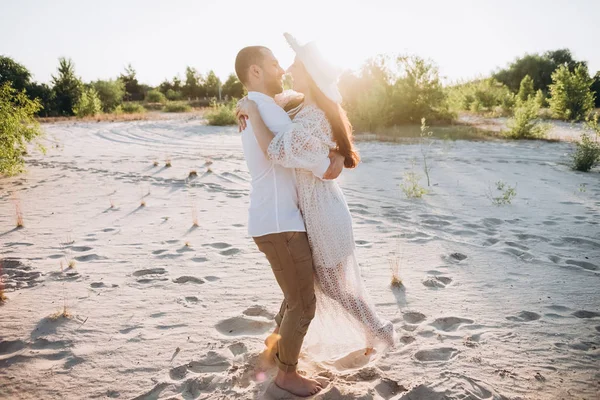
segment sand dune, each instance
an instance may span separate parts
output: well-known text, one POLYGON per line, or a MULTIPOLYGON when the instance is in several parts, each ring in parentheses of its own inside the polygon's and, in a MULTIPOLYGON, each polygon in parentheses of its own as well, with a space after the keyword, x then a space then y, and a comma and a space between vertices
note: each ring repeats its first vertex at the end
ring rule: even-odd
MULTIPOLYGON (((121 123, 70 123, 46 125, 49 154, 30 156, 28 173, 0 180, 0 257, 8 301, 0 307, 0 397, 14 399, 84 399, 97 398, 158 399, 293 399, 271 383, 272 369, 261 372, 263 343, 282 298, 266 261, 246 234, 249 178, 236 128, 207 127, 200 119, 178 119, 121 123), (25 226, 15 230, 15 203, 22 209, 25 226), (71 318, 58 316, 66 309, 71 318)), ((600 385, 600 182, 597 171, 587 174, 573 172, 565 165, 571 144, 538 142, 459 142, 435 142, 432 152, 432 186, 423 199, 406 199, 400 188, 413 157, 420 157, 419 146, 363 142, 358 145, 364 161, 356 171, 345 171, 340 180, 354 218, 357 252, 366 284, 383 316, 393 321, 400 340, 395 350, 369 358, 357 353, 331 363, 315 363, 304 353, 300 368, 321 380, 327 388, 315 399, 523 399, 596 398, 600 385), (489 198, 498 180, 517 188, 511 205, 495 206, 489 198), (390 289, 390 260, 399 260, 403 288, 390 289)))

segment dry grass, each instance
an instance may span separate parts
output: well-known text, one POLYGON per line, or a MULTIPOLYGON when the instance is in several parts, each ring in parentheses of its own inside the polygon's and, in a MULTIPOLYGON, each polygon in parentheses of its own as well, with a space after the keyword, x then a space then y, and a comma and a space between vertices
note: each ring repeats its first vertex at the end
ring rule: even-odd
POLYGON ((16 226, 17 228, 21 228, 24 227, 24 223, 22 211, 20 205, 21 204, 17 201, 15 204, 16 222, 16 226))
POLYGON ((212 169, 209 167, 207 169, 207 173, 213 173, 212 169))
POLYGON ((49 316, 50 319, 53 320, 57 320, 61 318, 67 319, 72 318, 72 315, 68 310, 66 305, 64 305, 62 310, 55 313, 49 316))
POLYGON ((196 207, 193 207, 192 210, 192 214, 193 226, 198 227, 199 225, 198 217, 198 213, 196 207))
POLYGON ((3 288, 0 288, 0 304, 4 303, 7 299, 6 294, 5 296, 3 288))
POLYGON ((111 197, 109 197, 110 207, 112 209, 114 209, 116 207, 114 201, 111 197))
POLYGON ((153 164, 154 167, 156 167, 160 164, 159 163, 158 161, 154 161, 153 164))
POLYGON ((146 204, 145 199, 141 199, 140 203, 140 207, 146 207, 146 204))
POLYGON ((400 261, 399 257, 394 257, 389 260, 390 267, 392 275, 391 282, 391 286, 397 288, 401 287, 403 284, 401 279, 399 276, 399 271, 400 261))
POLYGON ((94 116, 90 116, 81 118, 74 117, 43 117, 37 118, 38 122, 43 123, 52 123, 73 121, 82 122, 80 121, 89 122, 121 122, 145 120, 156 120, 165 118, 158 113, 136 113, 128 114, 124 113, 120 114, 109 114, 102 114, 94 116))
POLYGON ((184 246, 189 248, 190 246, 191 248, 191 245, 189 241, 186 241, 184 245, 184 246))
POLYGON ((190 170, 188 177, 191 178, 193 177, 197 177, 198 175, 197 171, 195 169, 191 169, 193 170, 190 170))
POLYGON ((168 168, 172 167, 171 159, 169 158, 168 157, 165 161, 165 167, 168 168))

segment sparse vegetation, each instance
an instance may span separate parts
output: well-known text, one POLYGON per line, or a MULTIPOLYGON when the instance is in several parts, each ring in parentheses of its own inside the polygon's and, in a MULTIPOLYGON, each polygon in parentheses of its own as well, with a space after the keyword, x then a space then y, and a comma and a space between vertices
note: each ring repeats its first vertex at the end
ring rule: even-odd
POLYGON ((133 102, 126 102, 119 106, 115 109, 115 113, 135 114, 144 113, 146 112, 146 110, 141 104, 133 102))
POLYGON ((170 157, 169 159, 168 157, 165 161, 165 166, 166 168, 170 168, 172 165, 170 157))
POLYGON ((164 108, 164 111, 172 113, 187 112, 191 111, 191 108, 187 103, 183 102, 168 102, 164 108))
POLYGON ((499 206, 504 205, 508 205, 512 204, 512 200, 516 197, 516 186, 511 186, 502 181, 497 181, 495 184, 495 191, 490 188, 488 191, 487 197, 491 200, 494 205, 499 206))
POLYGON ((198 213, 196 208, 194 205, 192 208, 192 219, 193 225, 194 227, 198 227, 199 225, 198 217, 198 213))
POLYGON ((68 319, 72 318, 72 314, 68 311, 66 304, 63 306, 62 310, 55 313, 48 317, 52 320, 64 319, 68 319))
POLYGON ((580 141, 576 143, 576 150, 571 155, 571 165, 572 169, 583 172, 587 172, 600 163, 600 127, 598 121, 598 114, 596 113, 593 118, 589 119, 586 123, 586 126, 591 133, 585 132, 581 135, 580 141))
POLYGON ((191 178, 197 177, 198 175, 197 171, 195 169, 191 169, 193 170, 190 170, 188 177, 191 178))
POLYGON ((148 103, 161 103, 163 104, 167 102, 167 98, 166 97, 163 93, 158 90, 150 90, 146 95, 145 101, 148 103))
POLYGON ((497 116, 503 116, 511 114, 516 101, 515 95, 503 84, 492 78, 487 78, 464 83, 446 88, 450 109, 458 111, 468 111, 482 113, 486 113, 497 116))
POLYGON ((237 120, 235 114, 235 108, 236 104, 234 100, 226 104, 221 104, 213 103, 209 112, 204 115, 207 120, 209 125, 218 126, 237 125, 237 120))

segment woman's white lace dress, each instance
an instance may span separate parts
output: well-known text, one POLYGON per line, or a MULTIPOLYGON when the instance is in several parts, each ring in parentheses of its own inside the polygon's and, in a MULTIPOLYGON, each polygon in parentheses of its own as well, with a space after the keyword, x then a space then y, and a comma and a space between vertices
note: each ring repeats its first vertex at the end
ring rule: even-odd
POLYGON ((395 335, 392 323, 378 317, 365 289, 356 259, 351 215, 342 191, 335 181, 318 179, 310 170, 327 158, 331 148, 335 148, 331 127, 323 111, 314 105, 306 105, 296 114, 292 129, 275 136, 268 149, 269 157, 275 162, 289 168, 295 168, 300 209, 303 215, 313 256, 316 282, 317 312, 306 337, 305 347, 312 357, 322 360, 340 357, 368 346, 381 349, 393 346, 395 335))

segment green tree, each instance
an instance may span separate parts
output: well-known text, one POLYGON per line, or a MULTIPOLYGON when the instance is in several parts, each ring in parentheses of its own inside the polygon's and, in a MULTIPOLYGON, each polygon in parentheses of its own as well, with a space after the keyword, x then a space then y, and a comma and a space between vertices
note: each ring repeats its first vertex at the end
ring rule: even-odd
POLYGON ((240 99, 247 93, 243 85, 239 80, 235 74, 230 74, 228 78, 224 84, 223 83, 222 94, 231 98, 235 98, 240 99))
POLYGON ((186 78, 182 90, 184 96, 190 99, 195 98, 199 98, 204 96, 204 88, 202 85, 202 77, 197 71, 197 70, 188 66, 185 73, 186 78))
POLYGON ((96 91, 99 98, 102 103, 104 113, 105 112, 112 112, 121 104, 125 95, 125 85, 123 81, 119 79, 112 80, 98 80, 90 84, 96 91))
POLYGON ((509 131, 505 132, 505 136, 514 139, 540 139, 545 137, 548 127, 547 125, 539 123, 538 118, 539 106, 535 99, 530 97, 528 100, 518 102, 514 110, 514 116, 509 120, 507 124, 509 131))
POLYGON ((535 96, 534 86, 533 79, 527 74, 522 80, 520 84, 519 93, 518 91, 517 97, 519 101, 524 102, 535 96))
POLYGON ((567 65, 562 65, 552 75, 553 82, 550 86, 550 90, 551 96, 549 100, 550 108, 555 117, 564 120, 581 120, 586 118, 594 106, 594 95, 590 89, 591 85, 593 81, 590 77, 586 66, 582 65, 577 66, 573 72, 570 72, 567 65))
POLYGON ((33 81, 27 88, 27 94, 31 100, 38 99, 41 106, 40 110, 37 113, 38 116, 47 117, 56 115, 55 104, 55 94, 53 90, 47 85, 43 83, 39 84, 33 81))
POLYGON ((74 114, 79 117, 94 116, 102 112, 102 103, 98 95, 98 92, 92 87, 88 87, 83 90, 79 100, 73 109, 74 114))
POLYGON ((11 175, 21 172, 24 166, 24 160, 23 156, 26 152, 26 147, 28 143, 42 135, 38 125, 34 118, 35 113, 41 108, 38 100, 30 100, 27 96, 24 91, 19 91, 14 88, 7 82, 0 86, 0 174, 11 175))
POLYGON ((74 115, 73 109, 80 99, 83 87, 80 79, 76 77, 73 62, 69 59, 63 57, 59 58, 58 76, 52 76, 53 88, 53 94, 55 106, 55 109, 58 115, 74 115))
POLYGON ((28 89, 31 83, 31 75, 27 68, 8 57, 0 56, 0 86, 6 82, 11 82, 11 86, 15 89, 20 91, 28 89))
POLYGON ((208 72, 204 87, 205 85, 206 95, 210 98, 215 98, 219 96, 219 89, 221 86, 221 82, 212 69, 208 72))
POLYGON ((394 92, 392 102, 394 113, 392 122, 396 124, 410 122, 415 123, 420 122, 423 117, 429 120, 434 120, 438 119, 438 110, 444 106, 445 95, 439 77, 438 68, 432 63, 426 60, 416 56, 408 57, 402 56, 397 59, 398 68, 401 72, 394 85, 394 92))
POLYGON ((566 64, 571 72, 579 65, 585 65, 585 62, 577 61, 573 58, 572 53, 567 49, 558 49, 560 50, 548 51, 542 54, 526 54, 525 56, 518 58, 507 67, 495 73, 494 78, 503 83, 515 94, 519 89, 520 83, 527 74, 533 79, 534 85, 534 90, 542 89, 545 93, 552 82, 552 73, 561 65, 566 64))
POLYGON ((593 82, 590 88, 591 90, 595 95, 595 106, 596 108, 600 108, 600 71, 597 71, 593 79, 593 82))
POLYGON ((140 85, 137 79, 137 74, 134 68, 129 64, 125 69, 124 73, 121 74, 119 78, 125 85, 125 101, 140 101, 144 99, 144 94, 140 85))

